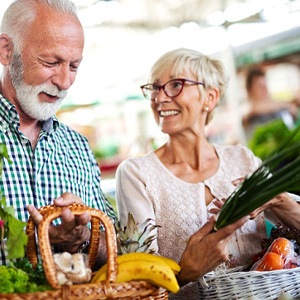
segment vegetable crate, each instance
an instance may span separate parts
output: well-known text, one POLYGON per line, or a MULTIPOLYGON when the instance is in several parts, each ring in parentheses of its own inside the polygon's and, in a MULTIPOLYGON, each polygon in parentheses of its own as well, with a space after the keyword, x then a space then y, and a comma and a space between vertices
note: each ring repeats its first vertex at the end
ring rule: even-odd
POLYGON ((27 257, 34 266, 38 262, 37 253, 36 231, 37 229, 38 242, 40 250, 44 271, 49 284, 53 287, 53 290, 21 294, 10 294, 0 295, 0 300, 72 300, 78 299, 91 300, 96 299, 100 300, 105 299, 113 299, 140 300, 144 299, 153 300, 163 300, 168 299, 168 294, 166 290, 155 286, 145 281, 135 281, 120 283, 116 283, 117 271, 118 266, 116 261, 117 255, 116 235, 114 227, 108 216, 101 211, 86 206, 82 204, 73 204, 70 208, 74 215, 79 215, 87 211, 91 216, 91 237, 89 251, 89 263, 92 268, 95 264, 100 240, 100 229, 101 223, 105 229, 107 252, 107 278, 104 282, 70 285, 59 285, 56 276, 56 271, 49 239, 48 230, 52 221, 56 219, 61 215, 62 209, 53 205, 46 206, 41 208, 40 212, 43 216, 43 220, 36 229, 32 219, 29 219, 26 230, 28 235, 27 257))
POLYGON ((237 299, 241 300, 258 299, 270 300, 273 299, 278 299, 282 293, 287 292, 295 299, 300 299, 300 267, 296 268, 261 272, 257 271, 231 272, 220 274, 216 276, 208 274, 204 277, 208 287, 202 288, 201 292, 202 296, 201 299, 220 299, 224 300, 226 299, 230 300, 237 299))

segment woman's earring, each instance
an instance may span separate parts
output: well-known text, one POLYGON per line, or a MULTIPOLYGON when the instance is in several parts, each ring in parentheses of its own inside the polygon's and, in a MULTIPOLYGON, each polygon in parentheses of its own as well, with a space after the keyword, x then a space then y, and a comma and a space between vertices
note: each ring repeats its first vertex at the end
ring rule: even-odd
POLYGON ((209 107, 207 105, 204 109, 206 109, 204 110, 208 112, 209 111, 209 107))

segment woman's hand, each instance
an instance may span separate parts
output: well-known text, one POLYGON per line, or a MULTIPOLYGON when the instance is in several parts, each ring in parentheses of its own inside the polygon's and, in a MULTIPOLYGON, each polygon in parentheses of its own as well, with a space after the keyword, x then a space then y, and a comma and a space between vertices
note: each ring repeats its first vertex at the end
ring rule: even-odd
MULTIPOLYGON (((216 199, 216 197, 213 201, 213 203, 215 206, 208 211, 211 213, 217 215, 221 209, 223 205, 226 200, 227 199, 216 199)), ((245 179, 246 178, 239 178, 237 179, 232 181, 231 183, 235 186, 237 186, 242 183, 245 179)))
POLYGON ((292 227, 296 227, 294 228, 300 229, 300 221, 299 217, 300 213, 300 203, 294 200, 289 193, 285 192, 278 195, 250 214, 251 218, 255 218, 258 214, 267 209, 272 212, 276 219, 274 222, 280 222, 287 226, 292 227))
POLYGON ((251 213, 250 214, 250 218, 252 219, 256 218, 259 214, 263 212, 264 210, 269 209, 273 207, 275 207, 280 204, 282 198, 282 194, 280 194, 267 202, 255 210, 251 213))
POLYGON ((221 199, 223 200, 217 199, 216 198, 213 200, 213 204, 216 206, 212 208, 208 211, 211 213, 217 215, 221 209, 223 205, 226 200, 227 199, 221 199))
MULTIPOLYGON (((90 238, 90 230, 86 225, 91 221, 91 217, 88 213, 84 213, 80 215, 76 216, 72 213, 68 206, 73 203, 82 203, 82 199, 75 195, 67 192, 63 194, 58 198, 54 200, 54 205, 61 207, 66 207, 62 210, 61 219, 61 224, 57 226, 50 225, 49 229, 49 233, 50 243, 61 248, 61 250, 66 251, 72 253, 76 252, 81 245, 90 238)), ((36 225, 40 223, 43 218, 37 209, 32 205, 28 205, 27 209, 36 225)))
POLYGON ((228 242, 237 229, 244 225, 249 219, 249 215, 215 232, 212 232, 214 227, 215 221, 213 217, 198 231, 190 237, 186 247, 179 263, 181 267, 181 272, 177 277, 180 284, 183 285, 189 282, 197 280, 208 272, 214 269, 223 262, 226 262, 229 258, 227 247, 228 242))

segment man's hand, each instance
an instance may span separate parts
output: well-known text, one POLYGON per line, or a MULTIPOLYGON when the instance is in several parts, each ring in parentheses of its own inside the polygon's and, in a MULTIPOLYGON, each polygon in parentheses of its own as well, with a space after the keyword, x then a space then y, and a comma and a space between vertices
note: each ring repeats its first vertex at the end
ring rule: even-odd
MULTIPOLYGON (((72 253, 76 252, 81 245, 90 238, 90 230, 86 225, 91 221, 91 217, 88 213, 84 213, 75 217, 69 208, 67 207, 73 203, 82 203, 82 199, 79 197, 70 193, 64 193, 58 198, 54 200, 54 204, 59 207, 66 207, 62 210, 61 219, 61 224, 57 226, 51 225, 49 228, 49 232, 50 244, 60 247, 62 251, 66 251, 72 253)), ((31 216, 34 222, 37 226, 43 218, 37 209, 32 205, 28 205, 27 209, 31 216)))

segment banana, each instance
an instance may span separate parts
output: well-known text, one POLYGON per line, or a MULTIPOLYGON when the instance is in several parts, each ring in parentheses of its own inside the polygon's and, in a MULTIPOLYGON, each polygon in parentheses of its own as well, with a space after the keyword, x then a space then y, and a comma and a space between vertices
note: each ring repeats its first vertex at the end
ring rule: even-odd
POLYGON ((158 261, 138 260, 140 261, 126 261, 119 264, 118 268, 117 283, 130 281, 135 280, 144 280, 149 282, 153 284, 164 288, 169 291, 173 293, 177 293, 180 289, 175 275, 169 266, 164 263, 158 261))
POLYGON ((106 279, 107 265, 108 264, 106 264, 102 266, 95 274, 92 278, 91 283, 94 283, 104 281, 106 279))
MULTIPOLYGON (((128 253, 118 256, 116 261, 119 264, 126 261, 149 260, 154 262, 157 261, 164 261, 173 271, 175 275, 177 275, 181 269, 177 262, 170 258, 142 252, 134 252, 132 253, 128 253)), ((104 265, 99 269, 93 277, 91 282, 93 283, 96 282, 105 280, 106 278, 107 265, 104 265)))
POLYGON ((164 261, 165 263, 169 265, 169 266, 173 271, 176 276, 179 272, 180 272, 181 268, 178 263, 174 260, 170 258, 163 256, 158 256, 159 258, 160 259, 164 261))
MULTIPOLYGON (((170 287, 173 290, 179 289, 179 287, 175 276, 180 270, 180 266, 173 260, 169 258, 163 256, 159 256, 147 253, 137 252, 133 253, 129 253, 121 255, 117 257, 118 269, 117 282, 127 281, 134 280, 147 280, 155 284, 163 287, 169 290, 170 287), (160 277, 156 275, 154 277, 153 273, 154 272, 158 272, 162 268, 160 277), (171 280, 162 280, 162 275, 171 280), (141 275, 138 275, 144 278, 137 278, 136 272, 141 275), (129 271, 124 271, 124 264, 129 271), (169 282, 169 288, 166 287, 166 282, 169 282), (147 269, 151 265, 153 271, 147 269), (126 278, 130 278, 129 280, 125 280, 126 278), (123 275, 126 273, 126 276, 123 275)), ((107 265, 104 265, 98 270, 92 279, 92 283, 103 281, 106 279, 107 265)))
POLYGON ((178 274, 180 270, 180 266, 177 263, 177 262, 170 258, 162 256, 160 256, 148 253, 140 252, 134 252, 132 253, 128 253, 121 255, 117 257, 117 263, 121 263, 127 261, 145 260, 154 261, 159 261, 163 260, 173 271, 176 274, 178 274))

